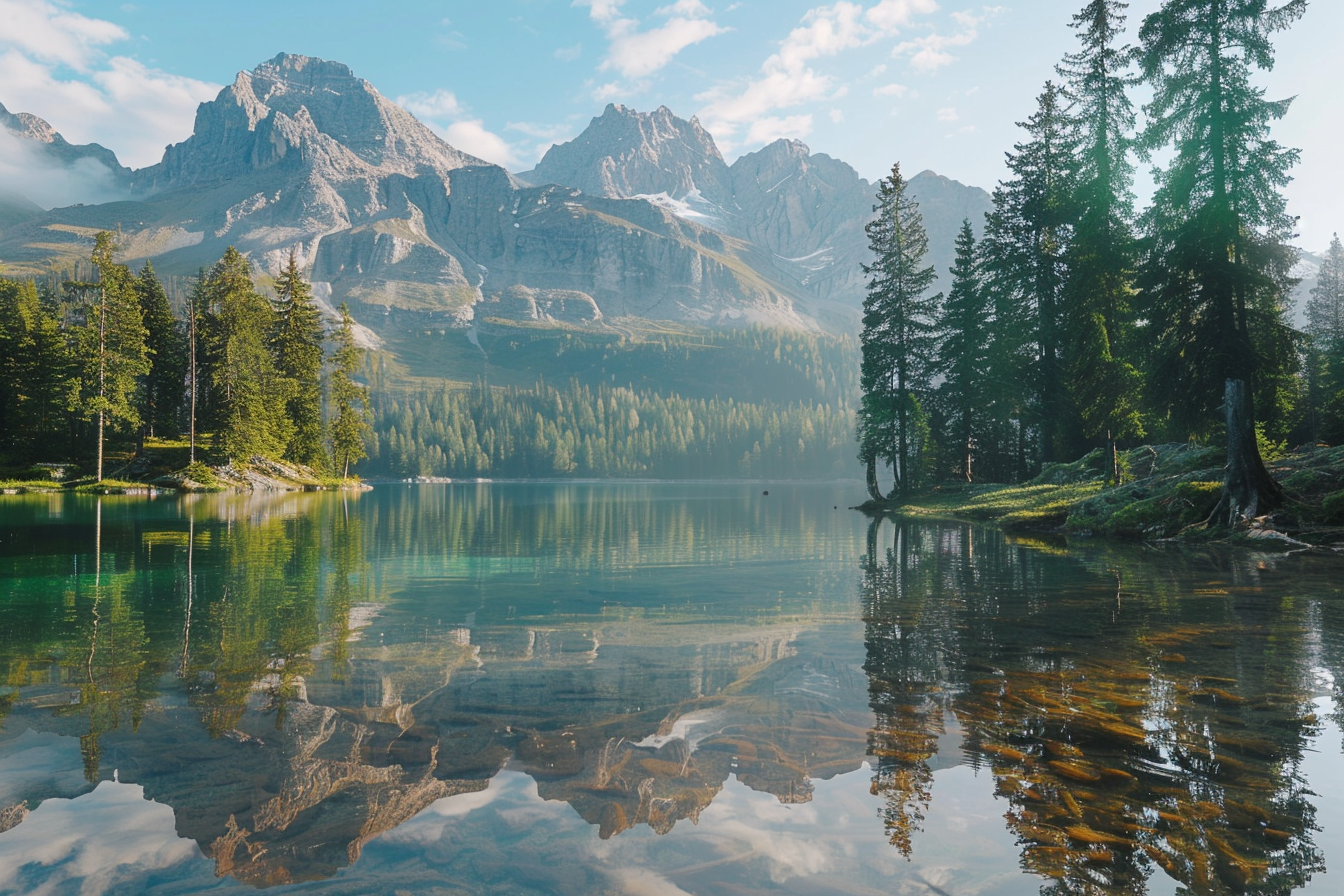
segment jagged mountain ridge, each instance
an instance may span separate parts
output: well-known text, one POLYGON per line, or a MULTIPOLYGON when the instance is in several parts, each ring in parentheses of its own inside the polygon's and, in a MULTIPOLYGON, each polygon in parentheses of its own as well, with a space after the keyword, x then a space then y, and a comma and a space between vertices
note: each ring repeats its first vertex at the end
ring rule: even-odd
MULTIPOLYGON (((858 309, 865 288, 860 266, 869 256, 864 226, 871 217, 877 189, 846 163, 810 149, 799 141, 781 139, 728 165, 713 140, 696 119, 682 120, 664 106, 649 114, 611 103, 575 140, 551 147, 536 168, 518 176, 532 183, 554 182, 611 197, 650 199, 684 216, 766 249, 778 276, 838 314, 858 309)), ((910 179, 910 192, 923 208, 931 246, 930 259, 941 273, 951 266, 955 236, 963 220, 969 219, 978 232, 991 205, 990 194, 926 171, 910 179)))
POLYGON ((134 173, 135 201, 57 209, 0 232, 0 258, 30 271, 86 253, 87 238, 98 229, 120 229, 126 260, 153 257, 160 271, 190 275, 234 244, 265 273, 276 273, 292 250, 312 275, 322 298, 350 302, 359 316, 386 327, 393 313, 465 323, 515 287, 543 294, 536 314, 560 307, 581 320, 610 315, 638 315, 714 324, 754 322, 811 329, 819 325, 751 247, 642 201, 610 199, 555 187, 527 188, 502 169, 455 150, 341 64, 282 54, 239 77, 198 111, 193 137, 168 149, 161 164, 134 173))
MULTIPOLYGON (((625 315, 717 325, 754 323, 810 329, 854 330, 862 294, 863 224, 871 213, 873 188, 846 164, 784 140, 727 165, 707 131, 663 108, 647 115, 612 105, 577 140, 552 148, 537 169, 518 178, 453 148, 343 64, 282 53, 238 78, 198 110, 193 135, 167 149, 161 163, 126 175, 135 196, 128 201, 62 208, 39 214, 26 205, 0 222, 0 256, 13 270, 35 272, 86 253, 87 238, 98 229, 119 229, 127 261, 153 257, 160 271, 190 275, 234 244, 264 272, 274 274, 294 251, 326 300, 347 302, 376 329, 410 316, 465 323, 479 314, 588 322, 625 315)), ((47 126, 28 136, 57 146, 68 145, 47 126)))

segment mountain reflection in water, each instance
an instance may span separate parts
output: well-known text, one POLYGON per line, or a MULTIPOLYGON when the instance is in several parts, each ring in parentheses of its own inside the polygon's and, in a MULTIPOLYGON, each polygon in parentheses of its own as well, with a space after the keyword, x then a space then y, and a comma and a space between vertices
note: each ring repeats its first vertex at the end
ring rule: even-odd
POLYGON ((6 499, 0 517, 0 891, 197 891, 216 876, 254 886, 311 885, 332 892, 368 892, 371 885, 476 893, 800 892, 1143 893, 1286 893, 1325 869, 1317 809, 1332 780, 1306 776, 1304 753, 1339 721, 1311 714, 1344 683, 1344 616, 1336 559, 1019 544, 974 526, 893 520, 869 527, 842 508, 846 487, 611 485, 485 485, 380 489, 365 495, 203 496, 178 500, 6 499), (105 880, 79 868, 114 817, 155 819, 164 810, 177 840, 144 849, 155 861, 105 880), (69 853, 45 858, 15 852, 64 837, 69 853))

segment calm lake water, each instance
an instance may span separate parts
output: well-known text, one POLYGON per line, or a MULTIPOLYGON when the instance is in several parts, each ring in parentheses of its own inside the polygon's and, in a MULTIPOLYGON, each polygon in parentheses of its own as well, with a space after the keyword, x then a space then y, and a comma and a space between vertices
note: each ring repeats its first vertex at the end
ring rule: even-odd
POLYGON ((845 507, 861 498, 860 486, 632 485, 384 486, 363 495, 200 496, 183 499, 9 497, 0 509, 0 893, 303 892, 353 894, 1009 894, 1344 893, 1344 558, 1019 541, 972 525, 889 520, 875 527, 845 507))

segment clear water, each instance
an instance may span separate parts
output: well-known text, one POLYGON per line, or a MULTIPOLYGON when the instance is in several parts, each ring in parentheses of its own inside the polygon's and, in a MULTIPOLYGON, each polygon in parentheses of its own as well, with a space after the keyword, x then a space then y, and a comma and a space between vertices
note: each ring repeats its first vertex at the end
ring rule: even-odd
POLYGON ((203 496, 183 499, 3 498, 0 517, 0 893, 187 893, 199 891, 458 894, 1119 894, 1344 892, 1331 863, 1344 862, 1344 558, 1021 542, 971 525, 887 521, 876 527, 844 507, 859 497, 855 486, 627 485, 479 485, 385 487, 362 495, 203 496))

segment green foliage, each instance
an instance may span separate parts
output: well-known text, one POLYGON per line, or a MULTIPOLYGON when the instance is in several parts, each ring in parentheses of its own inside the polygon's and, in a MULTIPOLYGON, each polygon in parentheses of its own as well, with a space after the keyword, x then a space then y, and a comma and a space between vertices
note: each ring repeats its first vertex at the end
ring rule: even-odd
POLYGON ((167 294, 156 275, 150 262, 146 261, 135 281, 134 287, 137 294, 146 331, 146 347, 149 353, 150 369, 143 381, 140 403, 140 416, 147 435, 174 435, 178 430, 184 395, 183 383, 186 375, 187 359, 186 345, 182 331, 172 312, 167 294))
POLYGON ((1080 414, 1083 435, 1092 440, 1139 437, 1144 431, 1139 404, 1140 375, 1132 360, 1135 241, 1132 229, 1132 169, 1127 152, 1132 143, 1135 114, 1125 89, 1135 82, 1128 72, 1134 53, 1130 48, 1117 45, 1125 24, 1125 5, 1117 0, 1092 0, 1072 23, 1083 46, 1058 68, 1074 104, 1069 113, 1080 139, 1073 233, 1065 253, 1066 271, 1062 288, 1063 366, 1069 397, 1080 414))
POLYGON ((965 221, 957 238, 951 286, 942 308, 939 322, 940 338, 935 369, 945 380, 938 391, 938 402, 943 408, 951 430, 948 447, 949 454, 956 456, 949 465, 968 481, 973 481, 976 446, 984 435, 986 423, 983 404, 990 385, 990 314, 989 293, 982 280, 973 231, 969 221, 965 221))
POLYGON ((342 478, 349 477, 351 466, 367 456, 363 442, 370 430, 368 419, 368 398, 366 389, 352 378, 362 364, 363 352, 354 342, 353 321, 344 302, 340 307, 341 323, 335 337, 335 349, 331 382, 331 400, 333 408, 333 419, 331 425, 332 456, 342 478))
POLYGON ((1293 226, 1281 191, 1300 153, 1283 147, 1269 136, 1270 125, 1285 115, 1291 101, 1270 101, 1251 81, 1253 70, 1273 68, 1272 34, 1288 27, 1305 12, 1305 0, 1293 0, 1271 9, 1265 0, 1228 0, 1212 5, 1202 0, 1169 0, 1144 20, 1140 33, 1142 73, 1153 90, 1142 140, 1146 149, 1174 148, 1171 164, 1157 172, 1158 189, 1144 222, 1147 235, 1142 279, 1152 352, 1149 383, 1152 399, 1169 419, 1173 432, 1207 433, 1216 420, 1226 378, 1248 381, 1263 418, 1279 424, 1288 412, 1282 378, 1293 373, 1297 356, 1282 310, 1296 254, 1288 244, 1293 226))
POLYGON ((75 358, 53 303, 43 301, 33 283, 0 279, 0 453, 19 463, 38 460, 55 445, 64 445, 70 417, 69 397, 74 387, 75 358))
POLYGON ((870 466, 875 458, 891 466, 898 494, 908 494, 918 481, 917 455, 912 452, 913 430, 911 412, 916 396, 927 392, 933 374, 936 343, 935 317, 940 299, 926 294, 938 276, 932 266, 923 266, 929 243, 916 202, 906 195, 907 184, 896 164, 890 175, 879 182, 875 218, 865 227, 875 260, 863 269, 868 278, 868 290, 863 309, 861 384, 863 394, 858 423, 859 457, 870 466))
MULTIPOLYGON (((1007 161, 1011 176, 994 191, 994 210, 987 222, 985 249, 988 267, 1004 305, 1018 306, 1005 313, 1006 322, 1020 330, 1014 336, 1030 347, 1032 355, 1027 377, 1021 382, 1028 392, 1015 402, 1039 431, 1040 459, 1049 462, 1078 448, 1076 411, 1070 405, 1062 365, 1062 329, 1066 257, 1077 216, 1078 137, 1064 109, 1065 97, 1057 83, 1047 82, 1037 101, 1037 110, 1028 120, 1019 124, 1028 137, 1008 154, 1007 161)), ((1003 359, 1010 366, 1015 359, 1013 352, 1003 359)))
POLYGON ((563 389, 539 382, 532 389, 475 387, 469 390, 446 389, 403 397, 380 395, 374 399, 374 435, 370 440, 370 459, 363 469, 370 475, 425 475, 463 477, 694 478, 830 478, 852 471, 852 415, 831 405, 788 405, 743 403, 731 399, 688 399, 656 392, 601 385, 595 388, 571 380, 563 389))
POLYGON ((200 293, 202 322, 197 326, 202 333, 206 415, 214 431, 215 447, 220 456, 237 463, 248 464, 254 456, 279 457, 291 440, 296 426, 286 413, 296 389, 294 381, 280 371, 269 343, 276 328, 276 311, 253 285, 249 262, 231 246, 203 280, 200 293))
POLYGON ((311 288, 299 270, 295 252, 291 251, 287 264, 277 284, 279 299, 272 342, 278 373, 292 382, 285 412, 294 427, 282 453, 286 459, 320 469, 329 467, 322 404, 323 329, 319 311, 313 299, 311 288))
POLYGON ((86 420, 97 420, 97 448, 96 479, 102 480, 104 461, 104 440, 107 429, 123 425, 129 428, 139 427, 141 420, 137 397, 140 378, 150 372, 146 329, 134 280, 128 268, 112 260, 117 247, 110 233, 100 232, 95 238, 92 260, 98 275, 97 283, 77 284, 77 290, 82 298, 82 325, 74 331, 75 351, 80 362, 69 404, 70 410, 86 420))

